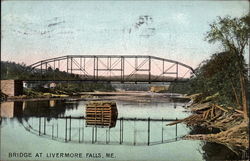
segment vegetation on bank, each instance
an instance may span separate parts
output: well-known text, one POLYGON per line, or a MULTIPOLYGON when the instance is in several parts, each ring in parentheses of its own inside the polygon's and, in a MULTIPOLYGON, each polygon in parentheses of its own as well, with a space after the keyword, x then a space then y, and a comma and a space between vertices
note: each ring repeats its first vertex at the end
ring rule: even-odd
MULTIPOLYGON (((236 55, 229 51, 218 53, 213 54, 209 59, 203 61, 195 71, 196 75, 192 76, 189 82, 185 83, 181 83, 171 84, 169 90, 178 93, 185 93, 191 95, 197 93, 203 93, 199 97, 200 101, 205 98, 209 96, 215 96, 217 97, 211 100, 213 103, 222 104, 226 106, 231 106, 237 109, 242 109, 242 91, 240 80, 239 82, 240 76, 240 70, 243 70, 245 83, 247 83, 247 74, 245 61, 243 61, 245 67, 241 68, 238 68, 238 64, 236 61, 236 55)), ((247 90, 250 91, 249 85, 247 90)), ((242 90, 245 92, 247 91, 242 90)))
POLYGON ((8 79, 21 80, 44 80, 42 79, 51 80, 78 80, 82 79, 78 76, 80 75, 70 74, 64 71, 59 71, 59 69, 58 68, 54 70, 50 67, 49 66, 47 71, 43 70, 43 74, 42 75, 40 69, 33 69, 32 71, 31 67, 30 67, 23 63, 18 63, 6 61, 1 61, 1 79, 4 80, 8 79))
POLYGON ((249 94, 249 87, 247 88, 247 69, 244 56, 248 42, 248 35, 250 32, 250 16, 249 15, 239 18, 223 17, 225 18, 218 17, 217 21, 213 22, 210 26, 210 31, 207 32, 206 39, 211 43, 220 43, 224 47, 224 51, 214 54, 207 60, 203 61, 195 71, 195 74, 190 81, 184 84, 172 84, 169 89, 178 92, 188 93, 193 101, 193 104, 189 107, 194 114, 189 117, 170 124, 171 125, 183 122, 192 128, 203 127, 201 128, 211 129, 210 134, 198 133, 186 136, 185 139, 197 139, 220 143, 225 145, 237 153, 241 149, 248 149, 249 141, 249 129, 248 122, 249 118, 248 109, 247 94, 249 94))
POLYGON ((46 95, 49 96, 53 96, 57 97, 62 96, 69 96, 78 95, 82 92, 86 92, 103 91, 115 91, 115 89, 110 85, 112 84, 105 83, 107 84, 99 83, 76 83, 73 82, 69 83, 60 83, 55 86, 57 87, 51 88, 45 88, 41 86, 40 86, 33 88, 28 88, 24 89, 24 94, 31 97, 41 97, 46 95))
MULTIPOLYGON (((233 107, 239 106, 242 109, 245 120, 248 120, 247 89, 247 69, 244 57, 248 43, 248 38, 250 31, 250 16, 248 15, 241 18, 232 18, 228 16, 223 18, 219 17, 217 21, 212 23, 210 26, 210 31, 207 32, 206 40, 211 43, 220 42, 224 48, 228 53, 224 59, 218 59, 218 64, 211 67, 207 67, 207 76, 211 78, 214 75, 210 76, 209 73, 214 71, 219 70, 215 73, 219 73, 223 77, 215 75, 215 76, 217 78, 222 78, 218 80, 221 80, 231 91, 227 91, 233 94, 233 102, 237 105, 233 107), (226 72, 222 70, 227 69, 226 72), (221 66, 224 68, 219 68, 221 66)), ((229 96, 221 92, 221 95, 228 99, 224 101, 229 102, 229 96)), ((220 86, 217 90, 221 89, 220 86)))
POLYGON ((250 16, 248 15, 241 18, 237 18, 225 17, 224 18, 218 17, 217 21, 213 22, 210 26, 210 31, 208 31, 206 36, 206 40, 211 43, 220 43, 224 47, 224 51, 217 53, 213 54, 209 59, 203 61, 195 70, 195 75, 192 76, 189 82, 181 84, 176 83, 171 85, 169 89, 171 91, 190 94, 201 93, 200 98, 202 100, 209 96, 217 96, 213 100, 209 100, 215 103, 220 104, 226 106, 230 106, 236 109, 240 109, 244 111, 244 117, 246 117, 248 112, 247 109, 247 89, 250 90, 247 87, 247 68, 245 60, 244 55, 246 51, 246 47, 248 42, 248 33, 250 33, 250 16))

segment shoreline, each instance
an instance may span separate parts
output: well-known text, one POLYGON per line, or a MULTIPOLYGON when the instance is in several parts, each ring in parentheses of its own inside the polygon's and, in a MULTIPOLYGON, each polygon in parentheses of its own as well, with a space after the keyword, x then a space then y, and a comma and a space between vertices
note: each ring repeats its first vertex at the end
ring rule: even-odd
POLYGON ((80 101, 81 100, 85 101, 102 100, 119 100, 130 101, 145 102, 158 101, 163 102, 167 100, 170 101, 190 102, 190 99, 181 94, 173 93, 157 93, 145 91, 125 91, 123 92, 82 92, 76 95, 66 95, 61 97, 59 96, 54 96, 51 94, 53 96, 47 95, 49 96, 40 96, 35 97, 25 96, 15 96, 9 97, 4 101, 1 102, 24 101, 37 101, 56 100, 76 100, 80 101))

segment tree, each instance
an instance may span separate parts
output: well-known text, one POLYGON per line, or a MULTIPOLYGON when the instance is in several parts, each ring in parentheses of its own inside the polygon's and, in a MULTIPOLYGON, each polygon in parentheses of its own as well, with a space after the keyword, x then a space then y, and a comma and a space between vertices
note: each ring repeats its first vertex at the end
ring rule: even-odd
POLYGON ((247 121, 248 119, 248 114, 247 95, 247 91, 246 86, 247 78, 246 63, 245 65, 244 55, 246 47, 248 43, 248 38, 250 31, 250 16, 248 15, 241 18, 232 18, 229 16, 223 18, 219 17, 218 17, 217 21, 213 22, 210 26, 210 31, 208 31, 206 36, 206 40, 211 43, 218 42, 222 43, 222 44, 225 49, 225 51, 228 51, 235 55, 236 62, 236 66, 239 73, 239 77, 238 79, 240 82, 241 95, 242 103, 242 108, 244 113, 244 117, 247 121))
POLYGON ((242 106, 239 101, 241 97, 239 95, 240 88, 240 84, 238 80, 235 78, 239 78, 239 73, 236 66, 236 62, 235 55, 230 52, 222 52, 220 53, 216 53, 211 56, 211 58, 202 62, 197 69, 195 69, 196 76, 191 78, 190 84, 191 86, 191 93, 203 93, 204 98, 205 97, 207 96, 218 95, 213 101, 215 102, 213 103, 218 103, 223 104, 228 106, 232 106, 238 109, 242 106))

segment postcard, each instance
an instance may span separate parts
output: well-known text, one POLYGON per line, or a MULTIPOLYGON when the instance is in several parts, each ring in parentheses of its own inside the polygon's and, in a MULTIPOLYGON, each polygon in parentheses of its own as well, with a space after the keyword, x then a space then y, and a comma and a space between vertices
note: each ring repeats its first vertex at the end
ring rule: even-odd
POLYGON ((89 1, 59 0, 43 1, 39 0, 25 1, 6 0, 1 2, 1 104, 0 133, 0 160, 33 160, 42 161, 46 160, 89 161, 95 160, 128 161, 143 160, 158 161, 204 161, 249 160, 249 98, 250 94, 249 37, 250 26, 249 1, 215 1, 205 0, 193 1, 165 0, 157 1, 139 0, 135 1, 125 0, 107 0, 89 1))

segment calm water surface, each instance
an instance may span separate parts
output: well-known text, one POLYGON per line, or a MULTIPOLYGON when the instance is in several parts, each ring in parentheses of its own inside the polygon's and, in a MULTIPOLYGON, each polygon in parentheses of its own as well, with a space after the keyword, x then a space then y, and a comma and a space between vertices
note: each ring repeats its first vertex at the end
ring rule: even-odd
POLYGON ((199 141, 193 141, 181 140, 180 137, 189 133, 190 129, 183 124, 171 126, 165 126, 171 120, 186 118, 190 113, 185 112, 184 103, 173 102, 159 103, 141 103, 116 101, 118 114, 117 119, 113 120, 115 125, 114 127, 98 126, 87 126, 85 116, 86 101, 69 101, 65 100, 61 101, 57 101, 15 102, 5 102, 1 104, 1 113, 2 117, 1 124, 1 160, 155 160, 188 161, 217 160, 231 159, 236 157, 235 154, 225 147, 221 145, 199 141), (52 156, 56 153, 80 153, 83 157, 54 157, 52 156), (10 157, 14 153, 31 153, 31 157, 10 157), (36 153, 42 153, 39 157, 35 157, 36 153))

